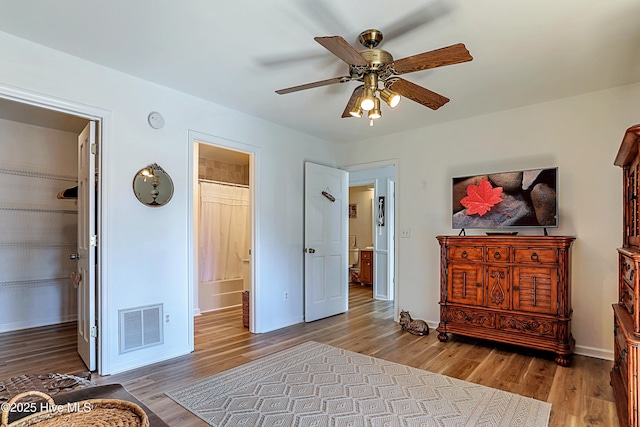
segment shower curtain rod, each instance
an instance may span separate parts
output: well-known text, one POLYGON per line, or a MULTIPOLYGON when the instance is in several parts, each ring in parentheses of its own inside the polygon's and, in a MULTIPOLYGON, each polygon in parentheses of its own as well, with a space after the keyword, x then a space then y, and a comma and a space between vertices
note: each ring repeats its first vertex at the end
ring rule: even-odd
POLYGON ((247 185, 239 184, 225 182, 212 180, 206 179, 200 179, 197 181, 202 182, 217 184, 224 185, 235 187, 246 188, 251 188, 247 185))

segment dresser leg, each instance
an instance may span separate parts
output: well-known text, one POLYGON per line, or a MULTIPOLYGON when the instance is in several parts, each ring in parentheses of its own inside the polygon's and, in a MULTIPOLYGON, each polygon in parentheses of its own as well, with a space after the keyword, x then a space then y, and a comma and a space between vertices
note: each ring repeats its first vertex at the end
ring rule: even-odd
POLYGON ((557 358, 556 356, 555 361, 559 366, 566 367, 570 366, 571 360, 571 354, 568 355, 564 354, 557 354, 557 358))
POLYGON ((439 332, 438 337, 437 337, 440 342, 444 342, 448 341, 449 338, 447 334, 443 332, 439 332))

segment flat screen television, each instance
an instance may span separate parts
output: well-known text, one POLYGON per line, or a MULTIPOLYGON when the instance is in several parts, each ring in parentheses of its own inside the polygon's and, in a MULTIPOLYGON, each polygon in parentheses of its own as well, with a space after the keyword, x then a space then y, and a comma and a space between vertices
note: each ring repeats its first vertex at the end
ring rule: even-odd
POLYGON ((467 176, 452 178, 452 189, 453 201, 452 228, 457 229, 502 229, 536 227, 545 228, 558 227, 557 192, 557 166, 556 168, 534 169, 467 176))

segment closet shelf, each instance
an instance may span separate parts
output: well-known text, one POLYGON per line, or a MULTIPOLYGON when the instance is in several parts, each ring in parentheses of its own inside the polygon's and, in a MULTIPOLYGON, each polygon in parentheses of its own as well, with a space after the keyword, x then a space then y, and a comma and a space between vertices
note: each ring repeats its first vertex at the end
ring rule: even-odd
POLYGON ((69 283, 69 277, 61 277, 63 278, 39 279, 32 280, 10 281, 4 281, 0 282, 0 289, 7 288, 13 288, 20 287, 24 288, 29 287, 37 287, 59 285, 65 285, 69 283))
POLYGON ((46 213, 69 214, 77 215, 77 211, 75 210, 51 209, 47 209, 29 208, 0 206, 0 211, 12 211, 25 212, 46 213))
POLYGON ((22 170, 17 169, 5 168, 0 168, 0 174, 10 175, 14 175, 45 179, 64 181, 77 182, 77 177, 73 176, 64 175, 22 170))
POLYGON ((78 243, 53 243, 31 242, 4 242, 0 243, 0 247, 9 248, 15 247, 20 248, 26 248, 33 249, 31 248, 42 249, 47 249, 76 247, 78 243))

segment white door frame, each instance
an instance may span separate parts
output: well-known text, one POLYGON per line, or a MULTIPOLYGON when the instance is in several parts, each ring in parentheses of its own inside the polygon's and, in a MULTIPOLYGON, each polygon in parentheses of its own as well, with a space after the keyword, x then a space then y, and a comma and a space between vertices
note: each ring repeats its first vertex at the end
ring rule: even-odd
MULTIPOLYGON (((250 156, 249 167, 250 209, 250 230, 251 236, 250 249, 251 253, 250 270, 251 281, 250 286, 250 311, 249 328, 250 332, 260 331, 261 327, 258 319, 260 295, 259 266, 260 260, 258 250, 258 238, 259 234, 257 216, 259 209, 258 184, 256 178, 258 174, 260 149, 259 147, 221 137, 189 130, 189 158, 188 175, 191 180, 192 184, 188 193, 188 264, 190 265, 188 281, 191 285, 188 291, 188 313, 194 314, 194 299, 197 294, 199 265, 198 255, 198 238, 197 240, 199 203, 198 196, 198 155, 197 144, 211 145, 221 148, 245 153, 250 156)), ((193 352, 194 346, 194 322, 189 322, 189 346, 193 352)))
POLYGON ((399 164, 398 159, 391 159, 379 161, 338 167, 351 173, 360 171, 380 169, 386 167, 393 166, 394 170, 395 194, 393 207, 394 211, 394 225, 393 236, 395 236, 394 242, 393 259, 393 283, 394 319, 398 320, 399 312, 398 302, 399 298, 399 290, 398 269, 397 269, 399 253, 399 245, 397 244, 398 230, 398 218, 397 213, 399 196, 398 195, 400 187, 398 178, 399 174, 398 168, 399 164))
POLYGON ((110 131, 111 112, 103 109, 1 84, 0 85, 0 98, 59 112, 95 121, 99 130, 98 134, 99 158, 97 164, 98 169, 97 204, 96 212, 98 216, 96 230, 98 237, 97 247, 98 251, 96 259, 99 267, 96 276, 96 282, 97 314, 96 318, 99 334, 97 340, 97 366, 98 374, 105 375, 110 373, 110 363, 107 350, 112 343, 109 342, 109 332, 102 327, 110 324, 108 320, 109 311, 108 286, 109 258, 105 249, 108 245, 108 218, 104 200, 108 198, 108 183, 103 180, 103 165, 108 164, 110 131))

